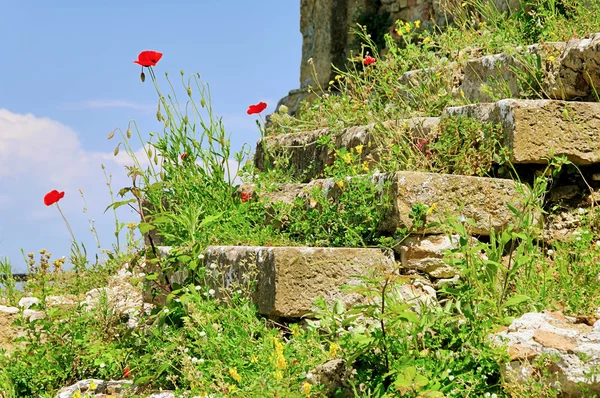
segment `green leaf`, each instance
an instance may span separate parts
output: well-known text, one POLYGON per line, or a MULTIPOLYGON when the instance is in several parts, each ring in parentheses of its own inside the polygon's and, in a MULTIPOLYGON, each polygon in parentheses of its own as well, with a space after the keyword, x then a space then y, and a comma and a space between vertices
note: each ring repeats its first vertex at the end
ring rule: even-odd
POLYGON ((138 227, 141 233, 144 234, 148 233, 150 231, 155 229, 156 227, 153 225, 149 223, 140 223, 138 227))
POLYGON ((506 300, 502 306, 503 309, 512 307, 531 300, 530 296, 516 294, 511 297, 507 300, 506 300))
POLYGON ((128 199, 130 200, 114 202, 108 206, 107 207, 104 212, 108 211, 111 208, 115 209, 115 210, 120 207, 128 204, 137 202, 137 199, 128 199))
POLYGON ((145 279, 148 281, 152 281, 157 280, 158 276, 156 273, 151 273, 147 275, 146 275, 145 279))

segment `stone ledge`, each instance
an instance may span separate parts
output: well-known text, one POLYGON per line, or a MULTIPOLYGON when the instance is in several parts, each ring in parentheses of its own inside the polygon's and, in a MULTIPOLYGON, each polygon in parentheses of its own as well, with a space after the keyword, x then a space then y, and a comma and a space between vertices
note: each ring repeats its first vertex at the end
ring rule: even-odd
POLYGON ((235 246, 212 246, 207 248, 205 258, 217 296, 224 294, 222 290, 236 290, 239 285, 254 284, 254 293, 252 297, 260 313, 272 317, 294 318, 303 316, 311 312, 314 300, 318 297, 324 297, 329 305, 340 298, 348 305, 360 302, 361 296, 356 293, 344 293, 339 289, 344 285, 360 285, 361 281, 358 276, 365 275, 379 266, 390 272, 394 266, 394 257, 391 250, 356 248, 273 247, 235 246))
POLYGON ((501 123, 505 139, 505 144, 511 153, 511 161, 516 164, 546 164, 548 158, 552 155, 565 155, 569 160, 578 165, 587 165, 600 162, 600 103, 590 102, 574 102, 555 100, 525 100, 505 99, 495 103, 475 104, 458 107, 449 107, 444 111, 444 115, 465 115, 486 122, 501 123))

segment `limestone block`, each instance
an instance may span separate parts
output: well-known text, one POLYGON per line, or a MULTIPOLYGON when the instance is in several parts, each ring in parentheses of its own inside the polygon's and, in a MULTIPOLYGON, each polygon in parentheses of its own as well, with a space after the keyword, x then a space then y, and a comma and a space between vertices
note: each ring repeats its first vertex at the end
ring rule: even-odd
POLYGON ((392 252, 378 249, 348 248, 277 247, 227 246, 213 246, 206 249, 205 260, 209 267, 217 296, 222 295, 229 289, 235 289, 239 286, 254 282, 255 290, 252 297, 260 313, 273 317, 300 317, 312 311, 314 299, 321 296, 330 304, 341 298, 348 306, 358 302, 361 296, 355 293, 345 294, 339 289, 344 285, 356 285, 362 282, 355 275, 364 275, 379 266, 387 270, 393 269, 394 261, 392 252))
POLYGON ((572 102, 556 100, 523 100, 507 99, 490 104, 476 104, 459 107, 449 107, 444 111, 444 115, 466 115, 486 122, 501 123, 505 139, 505 144, 511 152, 511 162, 518 164, 546 164, 548 158, 552 155, 566 155, 568 159, 578 165, 587 165, 600 162, 600 104, 588 102, 572 102))

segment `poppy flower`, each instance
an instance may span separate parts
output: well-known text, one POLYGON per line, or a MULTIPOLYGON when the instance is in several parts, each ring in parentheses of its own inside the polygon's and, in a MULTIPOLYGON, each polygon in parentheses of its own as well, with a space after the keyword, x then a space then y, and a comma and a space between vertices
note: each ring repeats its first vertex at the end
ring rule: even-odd
POLYGON ((376 59, 374 57, 368 56, 363 60, 364 65, 370 65, 375 63, 376 61, 376 59))
POLYGON ((250 194, 246 192, 242 192, 241 195, 241 201, 244 202, 248 201, 250 198, 250 194))
POLYGON ((180 157, 181 160, 184 161, 190 156, 186 153, 183 153, 180 157))
POLYGON ((44 196, 44 204, 47 206, 51 206, 51 205, 56 203, 61 199, 63 198, 65 193, 63 192, 58 192, 57 190, 53 190, 49 192, 44 196))
POLYGON ((131 366, 127 365, 124 370, 123 374, 123 378, 128 378, 130 375, 130 367, 131 366))
POLYGON ((247 111, 247 114, 250 115, 254 114, 258 114, 265 110, 267 108, 267 104, 264 102, 258 102, 260 103, 254 105, 250 105, 247 111))
POLYGON ((153 51, 143 51, 138 55, 138 59, 132 62, 139 64, 143 67, 147 67, 156 66, 156 65, 161 58, 163 54, 159 52, 153 51))

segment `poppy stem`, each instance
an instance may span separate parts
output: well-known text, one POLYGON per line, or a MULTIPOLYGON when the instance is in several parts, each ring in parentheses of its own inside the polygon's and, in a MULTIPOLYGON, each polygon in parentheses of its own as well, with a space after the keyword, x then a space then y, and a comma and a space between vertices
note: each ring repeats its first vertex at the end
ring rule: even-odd
POLYGON ((60 208, 58 203, 55 203, 57 208, 61 215, 64 221, 65 222, 72 239, 75 244, 76 242, 76 240, 72 230, 69 223, 60 208))

